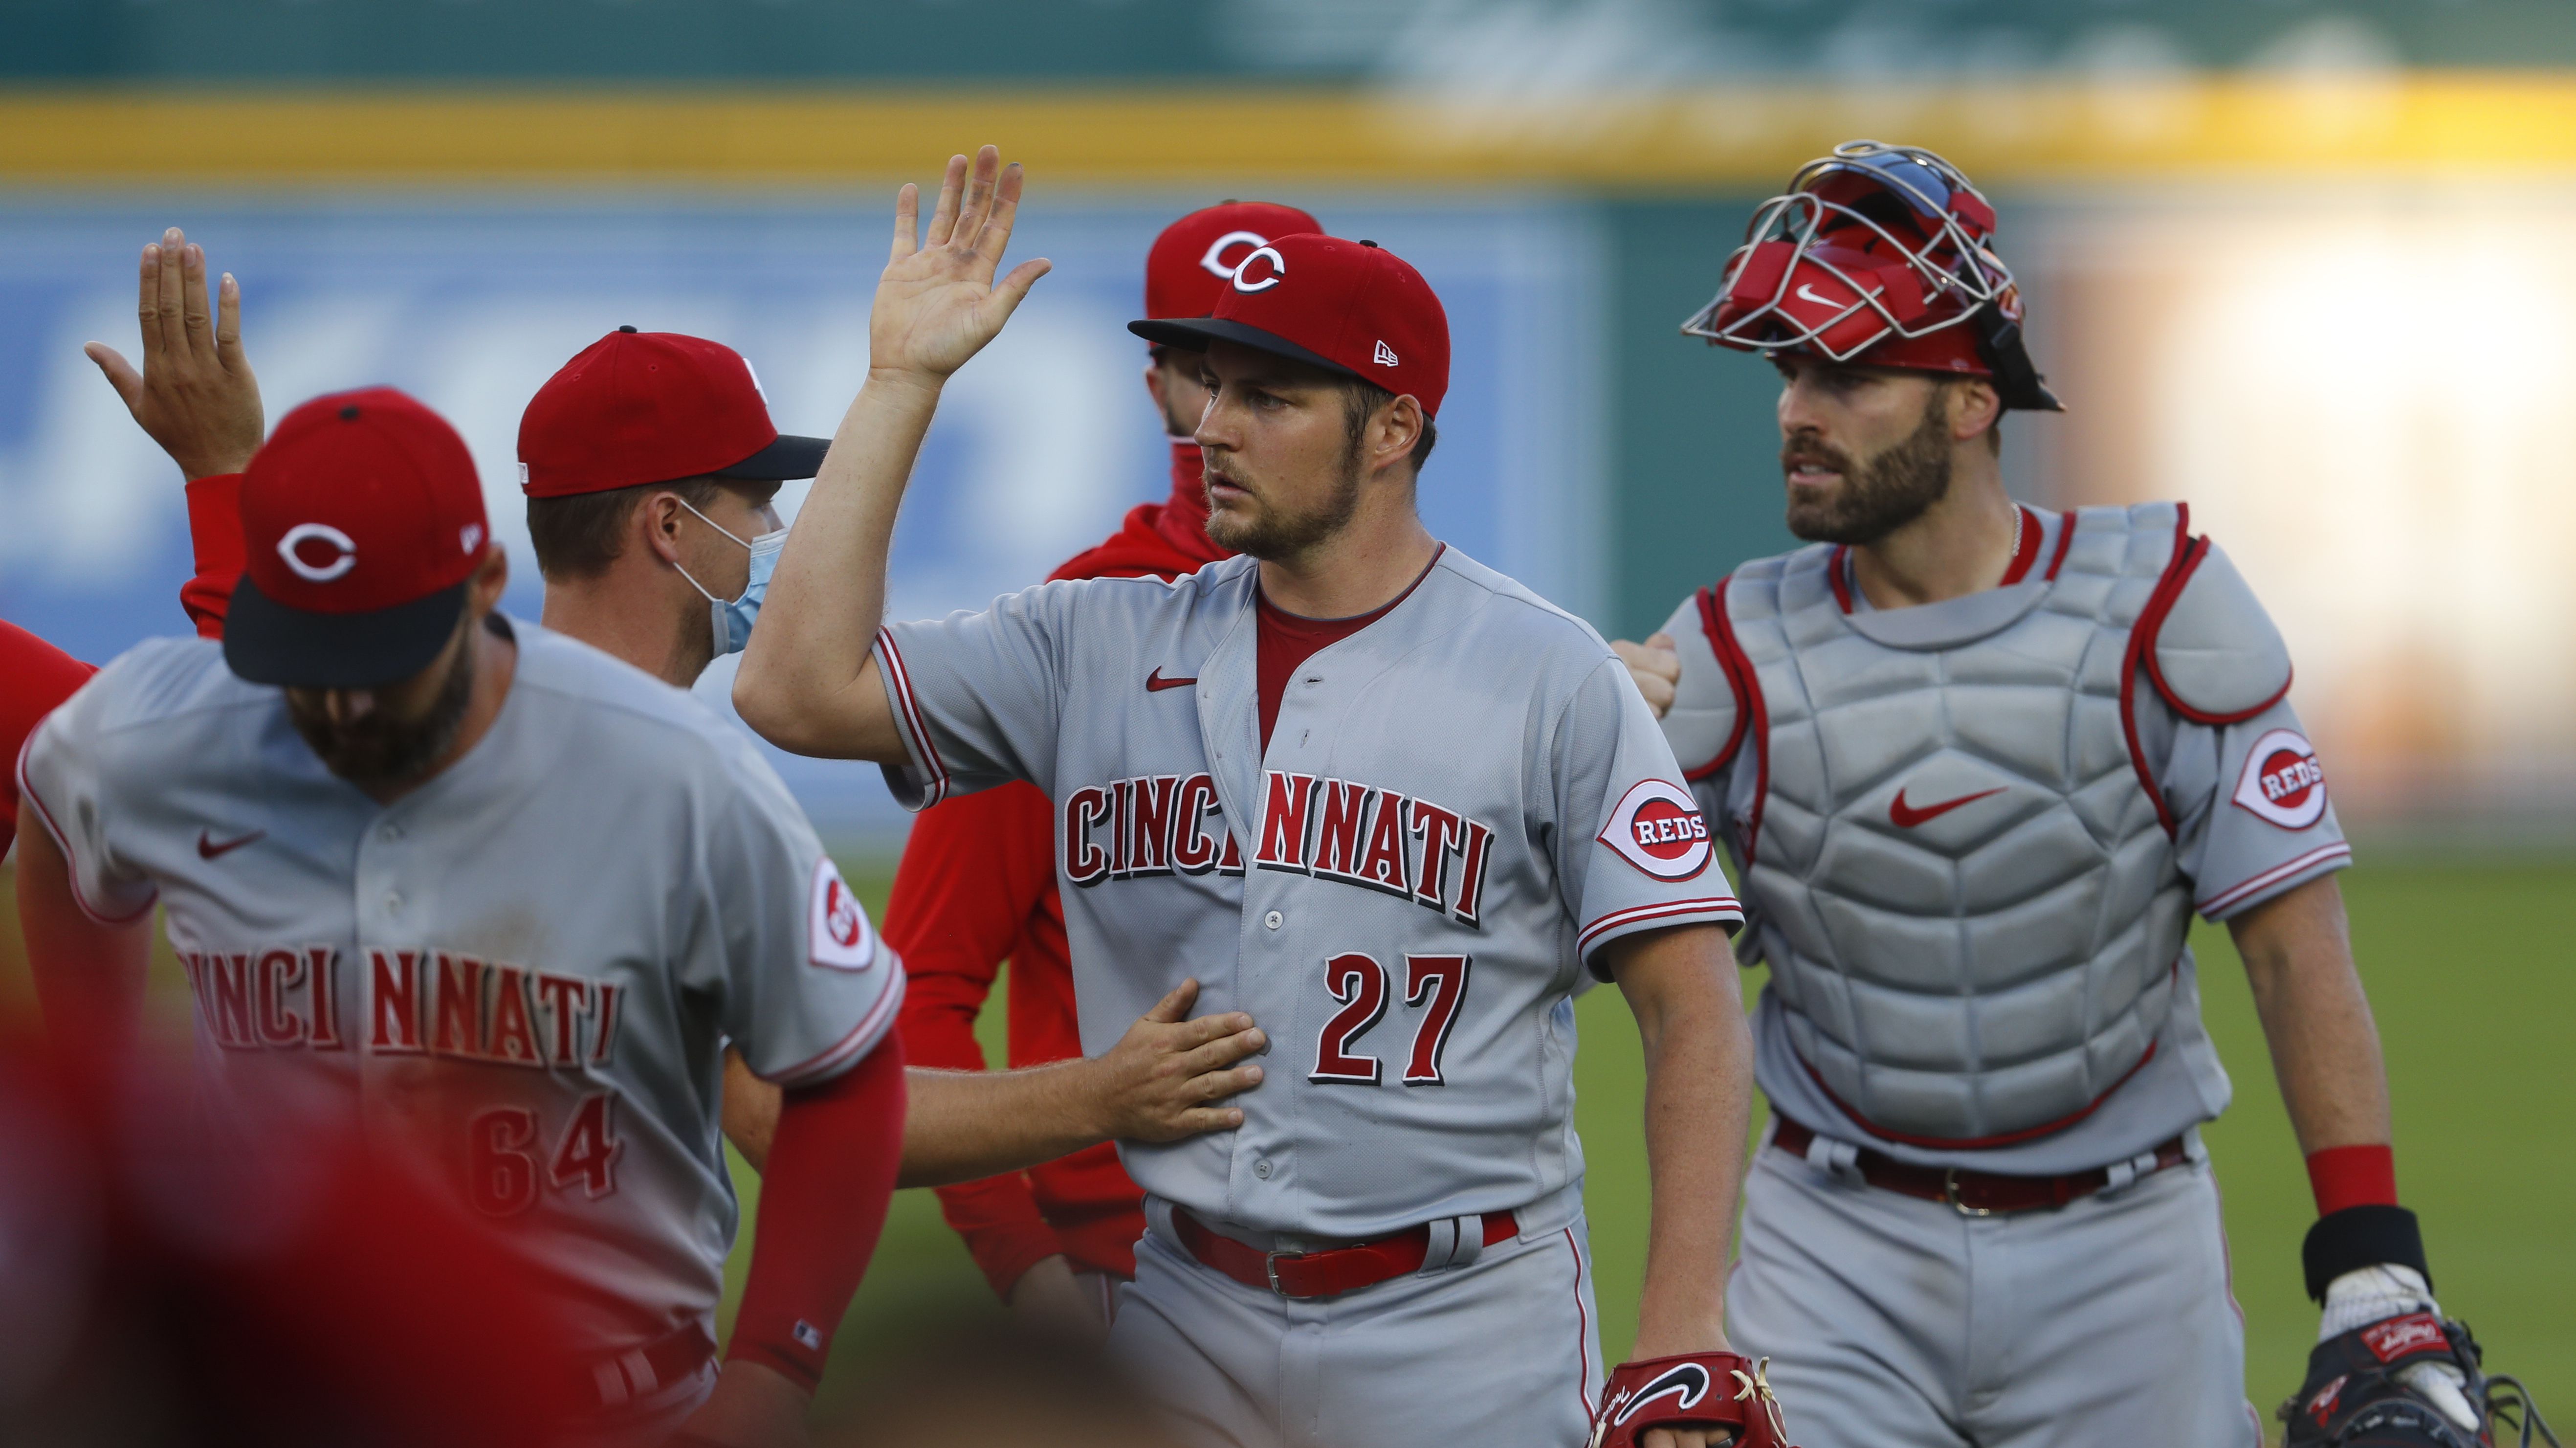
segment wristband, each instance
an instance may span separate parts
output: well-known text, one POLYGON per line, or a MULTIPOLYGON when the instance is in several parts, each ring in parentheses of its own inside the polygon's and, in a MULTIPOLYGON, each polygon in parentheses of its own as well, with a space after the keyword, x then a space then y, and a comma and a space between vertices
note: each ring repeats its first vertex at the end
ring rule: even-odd
POLYGON ((2383 1204, 2351 1206, 2322 1217, 2307 1232, 2301 1253, 2308 1296, 2322 1304, 2331 1281, 2349 1271, 2386 1264, 2407 1266, 2424 1276, 2429 1292, 2431 1279, 2415 1214, 2401 1206, 2383 1204))
POLYGON ((2306 1165, 2319 1216, 2328 1216, 2352 1206, 2398 1206, 2391 1147, 2384 1144, 2331 1147, 2306 1156, 2306 1165))

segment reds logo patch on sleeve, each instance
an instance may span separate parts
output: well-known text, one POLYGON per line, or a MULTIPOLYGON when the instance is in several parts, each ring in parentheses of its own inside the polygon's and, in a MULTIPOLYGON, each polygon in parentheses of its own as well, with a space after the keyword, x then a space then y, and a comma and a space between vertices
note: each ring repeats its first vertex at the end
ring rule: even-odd
POLYGON ((2273 729, 2260 736, 2248 753, 2233 798, 2235 803, 2276 826, 2294 831, 2316 824, 2327 807, 2327 788, 2322 768, 2309 741, 2295 730, 2273 729))
POLYGON ((809 908, 809 959, 815 966, 862 972, 873 964, 875 940, 866 912, 846 885, 832 860, 827 855, 817 862, 812 880, 809 908))
POLYGON ((1660 880, 1679 881, 1694 878, 1707 867, 1713 850, 1707 826, 1693 796, 1676 784, 1651 778, 1632 787, 1613 809, 1598 838, 1643 873, 1660 880))

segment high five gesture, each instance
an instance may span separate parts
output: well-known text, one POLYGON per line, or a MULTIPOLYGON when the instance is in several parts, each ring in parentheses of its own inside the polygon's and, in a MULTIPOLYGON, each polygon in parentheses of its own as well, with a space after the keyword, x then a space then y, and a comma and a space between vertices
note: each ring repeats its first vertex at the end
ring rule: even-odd
POLYGON ((945 380, 993 339, 1050 263, 1031 259, 995 281, 1015 220, 1022 187, 1021 167, 1002 165, 996 147, 984 146, 974 158, 951 157, 926 231, 918 226, 919 189, 908 183, 898 193, 893 243, 871 309, 869 378, 846 414, 785 547, 734 687, 735 706, 749 725, 779 746, 809 755, 902 763, 907 756, 869 650, 882 614, 889 543, 900 500, 945 380))
POLYGON ((945 379, 992 340, 1050 263, 1043 259, 1023 262, 996 284, 995 279, 1015 221, 1023 174, 1019 164, 1001 167, 996 147, 984 146, 970 164, 966 156, 952 156, 925 236, 918 229, 918 187, 907 182, 898 194, 892 247, 875 297, 870 326, 871 373, 945 379))

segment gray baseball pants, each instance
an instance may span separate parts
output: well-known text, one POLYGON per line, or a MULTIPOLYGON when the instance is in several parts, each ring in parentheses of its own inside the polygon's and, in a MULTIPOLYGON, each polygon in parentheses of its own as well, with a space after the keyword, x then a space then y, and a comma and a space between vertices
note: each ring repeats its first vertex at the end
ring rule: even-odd
POLYGON ((1440 1443, 1531 1445, 1535 1448, 1578 1448, 1603 1382, 1586 1226, 1580 1215, 1489 1246, 1469 1265, 1399 1278, 1332 1298, 1293 1300, 1243 1285, 1200 1264, 1178 1245, 1159 1211, 1148 1211, 1155 1225, 1138 1244, 1138 1278, 1121 1290, 1109 1350, 1164 1412, 1172 1433, 1191 1448, 1417 1448, 1440 1443))
POLYGON ((1970 1218, 1945 1204, 1868 1186, 1768 1146, 1767 1137, 1748 1175, 1741 1248, 1728 1285, 1728 1333, 1738 1352, 1767 1356, 1791 1438, 1805 1448, 2067 1448, 2148 1441, 2218 1448, 2261 1444, 2263 1425, 2244 1395, 2243 1325, 2232 1295, 2218 1192, 2205 1155, 2055 1210, 1970 1218))

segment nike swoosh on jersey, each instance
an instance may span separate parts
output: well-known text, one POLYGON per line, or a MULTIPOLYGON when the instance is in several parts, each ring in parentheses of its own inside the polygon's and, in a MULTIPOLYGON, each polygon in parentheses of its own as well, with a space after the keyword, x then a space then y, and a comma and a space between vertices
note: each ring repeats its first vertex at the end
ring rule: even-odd
POLYGON ((209 832, 202 830, 196 847, 202 859, 211 860, 264 838, 266 831, 261 829, 235 839, 219 843, 213 841, 209 832))
POLYGON ((1145 686, 1150 691, 1158 691, 1195 685, 1198 681, 1196 677, 1176 678, 1166 678, 1161 675, 1159 666, 1150 673, 1145 686))
POLYGON ((2008 787, 2000 786, 1921 807, 1909 806, 1903 788, 1891 803, 1888 818, 1899 828, 1913 828, 1941 815, 1978 800, 2003 792, 2008 787))

